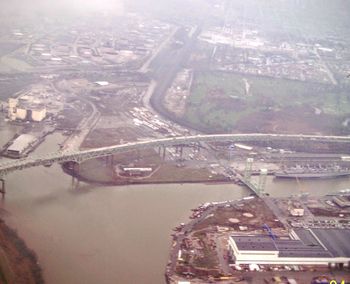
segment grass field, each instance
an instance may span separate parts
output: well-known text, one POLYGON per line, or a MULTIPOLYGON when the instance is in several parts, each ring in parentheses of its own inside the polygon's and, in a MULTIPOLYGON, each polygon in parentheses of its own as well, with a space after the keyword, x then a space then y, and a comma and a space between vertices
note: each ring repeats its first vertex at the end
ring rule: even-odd
POLYGON ((350 96, 347 88, 330 85, 302 82, 290 80, 261 77, 219 72, 207 73, 196 73, 191 93, 187 101, 185 119, 196 127, 205 128, 213 132, 231 131, 235 129, 239 121, 257 113, 268 114, 266 119, 270 119, 272 113, 280 114, 285 110, 296 110, 295 116, 298 116, 297 109, 303 112, 310 111, 308 115, 311 120, 314 114, 316 119, 321 112, 323 116, 342 117, 350 116, 350 96))

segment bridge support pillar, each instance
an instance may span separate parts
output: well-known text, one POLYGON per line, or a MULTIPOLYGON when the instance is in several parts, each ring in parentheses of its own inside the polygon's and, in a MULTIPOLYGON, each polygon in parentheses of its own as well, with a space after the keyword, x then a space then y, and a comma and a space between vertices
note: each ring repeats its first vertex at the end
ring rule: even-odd
POLYGON ((180 158, 182 161, 183 157, 183 145, 181 145, 180 148, 180 158))
POLYGON ((162 159, 165 160, 166 154, 166 148, 167 147, 163 146, 163 150, 162 159))
POLYGON ((79 187, 80 180, 77 178, 73 176, 72 177, 72 183, 71 184, 73 189, 77 188, 78 187, 79 187))
POLYGON ((1 183, 0 193, 1 193, 3 199, 5 196, 6 191, 5 184, 5 180, 4 179, 0 179, 1 183))
POLYGON ((106 156, 105 160, 106 166, 112 166, 114 162, 114 158, 112 154, 111 156, 106 156))
POLYGON ((252 158, 247 158, 246 163, 244 174, 244 177, 245 181, 250 181, 252 172, 253 165, 254 159, 252 158))
POLYGON ((266 180, 267 178, 268 170, 266 169, 261 169, 260 172, 259 181, 257 189, 258 189, 258 194, 261 195, 259 196, 264 195, 265 191, 266 180))

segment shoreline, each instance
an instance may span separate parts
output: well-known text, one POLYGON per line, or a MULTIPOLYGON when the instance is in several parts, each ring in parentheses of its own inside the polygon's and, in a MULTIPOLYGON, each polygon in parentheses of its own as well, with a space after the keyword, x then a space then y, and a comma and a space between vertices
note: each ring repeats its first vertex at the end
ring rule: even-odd
POLYGON ((43 278, 42 269, 39 264, 37 255, 33 250, 28 247, 24 240, 18 235, 17 231, 8 225, 0 215, 0 243, 1 247, 0 254, 0 283, 33 284, 41 284, 45 283, 43 278))
POLYGON ((212 185, 219 184, 235 184, 239 185, 240 184, 232 180, 223 179, 203 180, 187 180, 177 181, 173 180, 163 181, 153 181, 145 182, 145 180, 132 182, 128 181, 120 182, 105 181, 105 182, 101 181, 91 180, 81 175, 77 174, 75 170, 73 169, 69 169, 67 165, 63 164, 62 163, 61 167, 64 173, 65 173, 73 177, 78 179, 79 181, 86 182, 90 184, 105 186, 117 186, 140 185, 163 184, 188 184, 195 183, 212 185))

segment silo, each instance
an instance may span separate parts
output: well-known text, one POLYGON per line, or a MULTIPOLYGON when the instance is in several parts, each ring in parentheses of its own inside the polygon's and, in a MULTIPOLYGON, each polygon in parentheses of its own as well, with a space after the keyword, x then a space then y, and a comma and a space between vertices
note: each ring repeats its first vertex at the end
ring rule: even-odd
POLYGON ((16 113, 16 118, 21 120, 25 120, 27 115, 27 110, 22 108, 17 108, 16 113))
POLYGON ((32 114, 31 118, 33 121, 37 121, 38 122, 43 120, 46 116, 46 108, 41 108, 43 109, 34 109, 32 110, 32 114))

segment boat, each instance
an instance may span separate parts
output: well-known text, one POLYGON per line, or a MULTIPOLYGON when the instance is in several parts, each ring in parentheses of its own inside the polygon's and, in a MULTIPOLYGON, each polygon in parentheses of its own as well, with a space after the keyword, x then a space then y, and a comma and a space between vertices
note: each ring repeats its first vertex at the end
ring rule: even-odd
POLYGON ((327 168, 320 168, 300 167, 296 167, 280 171, 275 172, 274 175, 277 178, 298 178, 302 179, 323 178, 332 178, 350 176, 350 170, 341 168, 338 166, 333 166, 335 167, 327 168))

